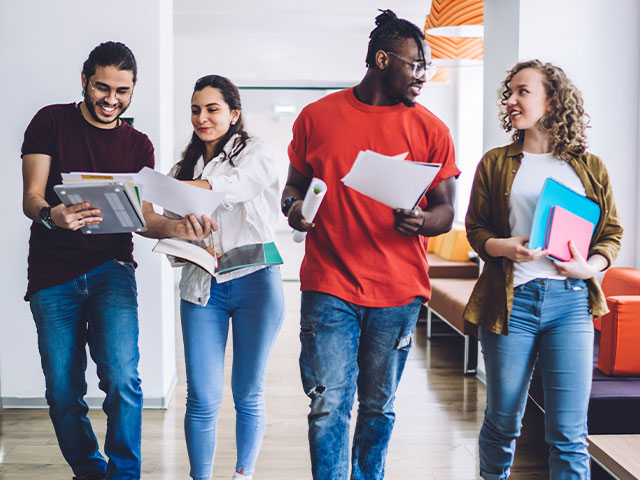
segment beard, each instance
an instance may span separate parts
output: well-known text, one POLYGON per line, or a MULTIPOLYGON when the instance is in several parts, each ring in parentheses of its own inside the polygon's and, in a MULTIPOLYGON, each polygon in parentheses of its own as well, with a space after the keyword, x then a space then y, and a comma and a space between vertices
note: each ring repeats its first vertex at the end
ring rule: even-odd
POLYGON ((107 125, 111 124, 119 119, 122 114, 126 111, 130 104, 130 102, 127 104, 123 104, 122 102, 118 101, 115 108, 120 110, 116 117, 112 119, 106 120, 101 119, 97 114, 96 109, 96 105, 107 105, 103 100, 99 100, 95 102, 92 101, 89 94, 86 88, 83 93, 83 99, 86 107, 91 116, 96 122, 101 123, 107 125))

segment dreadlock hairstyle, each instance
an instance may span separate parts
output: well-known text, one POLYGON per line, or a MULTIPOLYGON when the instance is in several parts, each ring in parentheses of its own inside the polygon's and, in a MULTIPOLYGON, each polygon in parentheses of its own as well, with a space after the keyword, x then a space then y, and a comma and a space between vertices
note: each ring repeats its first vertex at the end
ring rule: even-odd
POLYGON ((524 131, 514 129, 507 111, 507 102, 511 93, 509 85, 514 76, 520 71, 527 68, 535 69, 542 74, 542 81, 551 110, 541 118, 538 123, 539 128, 550 137, 552 152, 556 158, 567 161, 571 157, 571 153, 584 153, 588 145, 585 131, 588 126, 589 118, 584 109, 583 100, 581 93, 560 67, 536 59, 521 62, 517 64, 509 71, 499 90, 500 98, 499 102, 500 120, 503 128, 507 133, 513 130, 512 141, 522 141, 524 137, 524 131))
POLYGON ((421 55, 424 59, 423 41, 425 41, 425 37, 421 30, 414 24, 407 20, 398 18, 393 11, 388 9, 379 11, 383 12, 377 16, 375 20, 376 26, 371 32, 369 37, 370 39, 365 63, 368 68, 373 68, 376 64, 375 56, 377 51, 381 50, 386 51, 394 51, 398 45, 407 39, 412 38, 416 41, 421 55))
MULTIPOLYGON (((233 165, 233 160, 245 147, 249 136, 245 129, 241 112, 241 102, 238 88, 228 79, 218 75, 207 75, 197 80, 195 85, 193 94, 207 87, 212 87, 218 89, 231 110, 240 110, 240 115, 235 123, 230 125, 225 135, 217 142, 214 152, 214 157, 222 154, 221 161, 228 161, 233 165), (231 150, 228 154, 223 148, 235 134, 239 135, 234 140, 231 150)), ((194 131, 191 139, 178 164, 178 169, 174 177, 180 180, 192 180, 195 165, 200 157, 205 153, 205 144, 194 131)))

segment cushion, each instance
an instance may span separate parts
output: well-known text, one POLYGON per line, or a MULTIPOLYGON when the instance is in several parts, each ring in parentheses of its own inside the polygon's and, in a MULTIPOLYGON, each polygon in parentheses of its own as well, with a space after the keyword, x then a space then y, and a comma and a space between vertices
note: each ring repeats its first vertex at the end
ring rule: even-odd
POLYGON ((462 333, 469 335, 474 335, 474 329, 472 325, 462 319, 462 313, 469 299, 476 281, 471 279, 434 278, 431 282, 432 296, 427 305, 434 310, 462 333))
MULTIPOLYGON (((613 267, 606 272, 602 282, 602 288, 605 296, 630 295, 640 295, 640 270, 624 267, 613 267)), ((594 319, 594 326, 597 330, 601 329, 602 320, 609 318, 610 313, 605 315, 594 319)))
POLYGON ((640 376, 640 295, 617 295, 607 297, 607 302, 610 312, 602 322, 600 334, 600 344, 597 368, 607 375, 624 376, 640 376))

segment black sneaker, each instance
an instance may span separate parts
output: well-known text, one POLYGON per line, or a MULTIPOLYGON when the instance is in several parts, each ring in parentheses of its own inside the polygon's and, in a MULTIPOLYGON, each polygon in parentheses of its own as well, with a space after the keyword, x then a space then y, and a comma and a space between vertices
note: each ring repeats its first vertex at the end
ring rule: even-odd
POLYGON ((105 475, 107 475, 103 472, 93 472, 95 473, 90 473, 78 476, 73 478, 72 480, 105 480, 105 475))

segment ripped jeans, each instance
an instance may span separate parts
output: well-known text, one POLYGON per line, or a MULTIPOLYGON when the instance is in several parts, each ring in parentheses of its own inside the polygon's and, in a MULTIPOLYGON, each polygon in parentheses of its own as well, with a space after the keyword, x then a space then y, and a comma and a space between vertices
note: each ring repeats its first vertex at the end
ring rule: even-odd
POLYGON ((366 307, 347 302, 331 295, 314 291, 303 291, 301 310, 301 344, 300 367, 303 387, 311 402, 308 418, 312 472, 314 480, 347 480, 349 467, 349 424, 356 387, 358 392, 358 412, 352 448, 351 480, 375 480, 384 478, 386 452, 395 420, 393 402, 410 348, 421 302, 418 297, 405 306, 386 308, 366 307))

